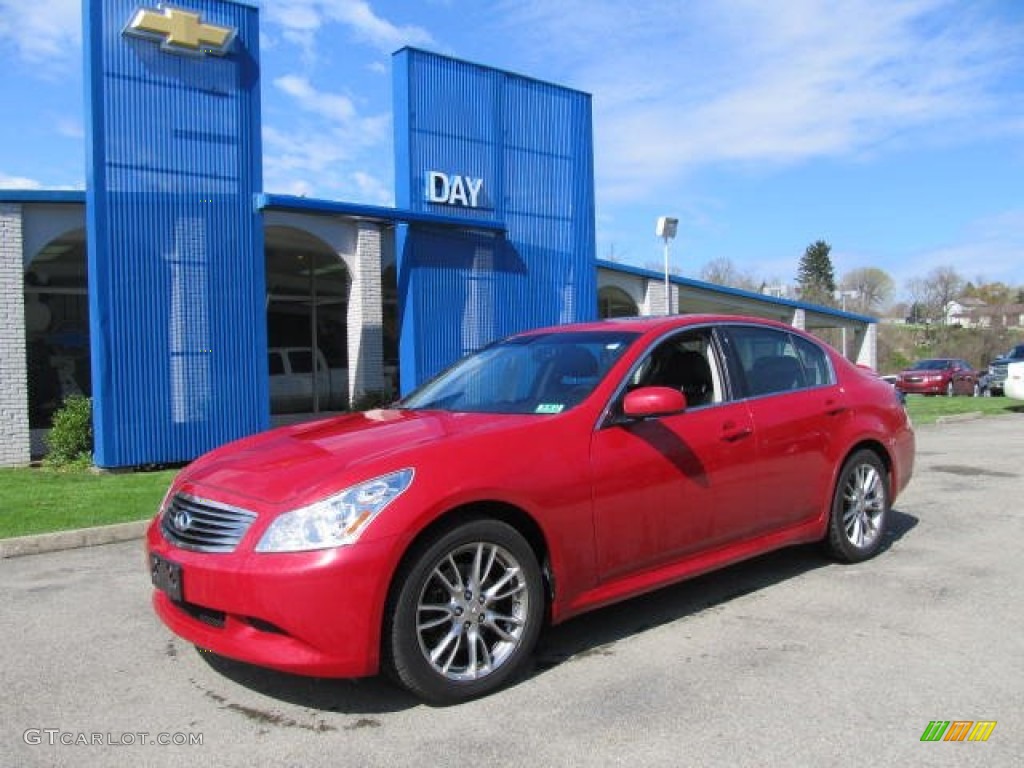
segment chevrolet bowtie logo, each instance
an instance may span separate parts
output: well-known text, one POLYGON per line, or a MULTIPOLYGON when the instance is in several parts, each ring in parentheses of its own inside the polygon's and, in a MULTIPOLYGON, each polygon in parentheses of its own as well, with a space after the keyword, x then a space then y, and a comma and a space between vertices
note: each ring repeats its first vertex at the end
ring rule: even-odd
POLYGON ((125 29, 125 33, 161 41, 161 46, 165 51, 195 55, 209 54, 224 55, 232 43, 236 33, 236 29, 203 23, 200 14, 170 7, 159 5, 157 10, 139 8, 125 29))

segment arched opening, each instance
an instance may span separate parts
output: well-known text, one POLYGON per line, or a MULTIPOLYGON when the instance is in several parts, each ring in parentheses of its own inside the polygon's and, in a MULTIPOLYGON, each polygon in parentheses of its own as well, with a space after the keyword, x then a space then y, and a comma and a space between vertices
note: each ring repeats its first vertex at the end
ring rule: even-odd
POLYGON ((25 270, 24 281, 25 323, 29 405, 29 425, 32 430, 51 428, 53 414, 68 396, 78 394, 91 395, 86 243, 85 230, 74 230, 51 240, 32 256, 25 270))
POLYGON ((317 413, 348 408, 348 358, 347 311, 351 281, 348 270, 337 254, 321 240, 301 230, 285 227, 268 227, 265 231, 269 383, 271 414, 317 413))
POLYGON ((615 286, 604 286, 598 290, 598 316, 603 319, 619 317, 631 317, 639 315, 639 308, 632 298, 623 290, 615 286))

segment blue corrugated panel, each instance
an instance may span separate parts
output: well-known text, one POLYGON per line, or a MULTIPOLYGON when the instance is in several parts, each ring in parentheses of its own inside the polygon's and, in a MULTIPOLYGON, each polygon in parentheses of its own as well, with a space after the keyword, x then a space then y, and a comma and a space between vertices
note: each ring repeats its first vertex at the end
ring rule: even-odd
POLYGON ((226 55, 184 55, 163 50, 158 31, 151 40, 123 32, 140 8, 136 0, 85 0, 85 32, 89 115, 87 204, 90 311, 96 464, 109 467, 184 461, 225 442, 266 427, 270 421, 266 349, 265 276, 262 234, 252 200, 261 187, 257 9, 221 0, 185 0, 172 8, 199 14, 201 22, 238 31, 226 55))
POLYGON ((395 132, 398 205, 417 211, 452 214, 505 224, 506 238, 469 230, 458 236, 434 232, 416 223, 398 228, 402 390, 407 391, 466 353, 504 335, 533 327, 593 318, 596 313, 596 274, 594 268, 594 206, 590 96, 585 93, 413 49, 403 49, 395 58, 395 132), (477 195, 457 195, 456 183, 470 190, 478 184, 477 195), (443 197, 448 182, 452 192, 444 202, 432 198, 443 197))

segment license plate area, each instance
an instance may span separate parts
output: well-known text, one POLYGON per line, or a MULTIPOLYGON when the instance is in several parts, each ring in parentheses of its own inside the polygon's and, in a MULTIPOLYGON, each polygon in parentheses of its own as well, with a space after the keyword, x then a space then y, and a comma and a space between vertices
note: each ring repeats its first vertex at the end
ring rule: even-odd
POLYGON ((177 602, 183 602, 183 589, 182 585, 183 577, 182 568, 180 564, 171 561, 155 553, 150 553, 151 579, 154 586, 165 593, 173 600, 177 602))

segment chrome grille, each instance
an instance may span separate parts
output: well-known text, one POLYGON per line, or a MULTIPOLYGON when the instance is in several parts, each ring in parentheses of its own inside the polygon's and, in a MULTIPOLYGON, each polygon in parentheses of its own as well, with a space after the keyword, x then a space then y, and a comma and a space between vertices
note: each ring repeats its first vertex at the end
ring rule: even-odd
POLYGON ((1005 382, 1008 377, 1008 363, 994 363, 990 366, 991 372, 991 378, 990 383, 1000 384, 1005 382))
POLYGON ((193 551, 226 553, 233 551, 256 517, 253 513, 230 506, 184 494, 176 494, 165 509, 161 522, 161 529, 166 539, 176 546, 193 551))

